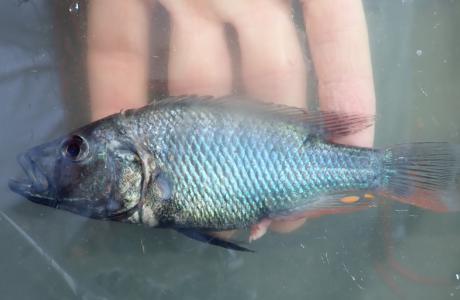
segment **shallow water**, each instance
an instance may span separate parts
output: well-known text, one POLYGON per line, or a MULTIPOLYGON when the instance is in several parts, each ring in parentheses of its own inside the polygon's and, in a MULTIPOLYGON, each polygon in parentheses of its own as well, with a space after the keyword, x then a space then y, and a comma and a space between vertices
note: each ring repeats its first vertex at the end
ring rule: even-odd
MULTIPOLYGON (((460 214, 434 214, 403 205, 392 205, 387 215, 380 208, 347 215, 329 216, 308 223, 299 230, 287 235, 270 234, 250 246, 258 252, 254 254, 233 252, 195 242, 169 230, 155 230, 122 224, 96 221, 33 204, 8 190, 7 179, 21 173, 15 161, 16 153, 64 133, 69 129, 86 123, 88 119, 85 100, 85 88, 77 67, 80 55, 79 47, 71 47, 64 62, 58 51, 63 39, 74 43, 80 36, 57 36, 56 24, 84 23, 78 3, 52 5, 52 1, 23 1, 7 0, 0 3, 0 96, 3 102, 0 118, 2 142, 0 160, 0 245, 0 294, 2 299, 303 299, 391 299, 404 296, 408 299, 460 299, 460 214), (394 257, 404 266, 421 276, 428 276, 443 281, 439 283, 410 280, 391 269, 384 253, 383 226, 388 223, 394 257), (60 70, 63 64, 67 66, 67 78, 64 84, 60 70)), ((446 141, 459 144, 460 80, 460 1, 375 1, 367 0, 365 4, 371 44, 378 102, 377 145, 416 141, 446 141)), ((152 82, 164 81, 160 74, 152 74, 152 82)))

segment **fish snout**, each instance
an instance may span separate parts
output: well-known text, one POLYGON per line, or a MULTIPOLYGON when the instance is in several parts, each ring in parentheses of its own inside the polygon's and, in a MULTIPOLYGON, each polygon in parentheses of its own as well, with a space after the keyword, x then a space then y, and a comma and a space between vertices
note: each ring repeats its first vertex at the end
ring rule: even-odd
POLYGON ((35 192, 39 193, 47 191, 49 188, 49 182, 47 177, 43 169, 38 162, 33 159, 29 154, 25 153, 18 157, 18 161, 21 166, 25 172, 30 182, 32 188, 35 192))
POLYGON ((19 164, 25 173, 25 177, 18 179, 11 179, 9 183, 9 187, 14 191, 18 193, 22 194, 26 196, 36 195, 48 193, 50 188, 50 184, 48 179, 42 166, 35 160, 32 157, 29 153, 20 154, 17 158, 19 164))

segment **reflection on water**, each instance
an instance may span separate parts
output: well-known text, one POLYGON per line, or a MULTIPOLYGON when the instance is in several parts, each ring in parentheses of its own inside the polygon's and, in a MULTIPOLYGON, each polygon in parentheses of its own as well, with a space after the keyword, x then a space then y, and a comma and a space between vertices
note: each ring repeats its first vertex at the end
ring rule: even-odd
MULTIPOLYGON (((82 56, 77 42, 84 27, 84 11, 80 2, 24 1, 9 0, 0 3, 0 95, 3 103, 0 120, 2 137, 0 227, 2 276, 0 283, 1 299, 70 299, 74 298, 97 299, 172 299, 232 299, 238 297, 244 299, 390 299, 400 295, 411 299, 460 299, 460 219, 458 214, 440 215, 401 205, 393 205, 386 211, 383 207, 350 215, 332 216, 309 222, 301 229, 289 235, 270 234, 251 246, 257 250, 256 254, 236 253, 208 246, 187 239, 169 230, 155 230, 121 224, 95 221, 32 204, 7 190, 7 179, 20 172, 14 160, 16 153, 87 122, 84 82, 81 75, 82 56)), ((378 100, 377 144, 382 145, 421 140, 459 143, 460 79, 460 43, 457 38, 460 27, 460 4, 456 1, 369 1, 364 2, 369 25, 378 100)), ((160 91, 165 79, 152 72, 152 85, 160 91)))

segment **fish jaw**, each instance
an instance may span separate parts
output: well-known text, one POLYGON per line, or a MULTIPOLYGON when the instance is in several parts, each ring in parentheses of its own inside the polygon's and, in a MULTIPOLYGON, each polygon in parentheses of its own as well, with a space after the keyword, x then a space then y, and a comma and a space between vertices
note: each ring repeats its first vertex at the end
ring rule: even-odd
POLYGON ((35 150, 34 148, 32 151, 19 155, 17 159, 18 162, 25 174, 25 178, 17 179, 10 179, 8 185, 11 190, 25 197, 31 201, 40 204, 53 207, 56 207, 57 203, 53 190, 54 190, 50 182, 41 165, 40 165, 33 159, 35 150))

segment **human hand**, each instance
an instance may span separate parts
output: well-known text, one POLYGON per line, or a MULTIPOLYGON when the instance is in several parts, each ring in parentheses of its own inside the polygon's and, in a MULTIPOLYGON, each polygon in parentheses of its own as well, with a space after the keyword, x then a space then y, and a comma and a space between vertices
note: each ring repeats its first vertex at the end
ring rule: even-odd
MULTIPOLYGON (((231 24, 237 32, 241 59, 241 75, 247 92, 255 97, 300 108, 306 105, 306 94, 307 74, 300 44, 290 10, 290 2, 285 0, 236 0, 232 1, 210 0, 161 0, 162 5, 169 11, 171 23, 170 49, 168 67, 168 88, 171 95, 190 94, 225 95, 232 91, 232 63, 224 31, 224 23, 231 24)), ((99 0, 90 2, 88 21, 88 75, 92 113, 94 120, 124 108, 141 106, 147 104, 149 64, 149 19, 154 1, 140 0, 99 0)), ((303 0, 302 4, 307 36, 317 77, 320 108, 324 110, 344 111, 371 115, 375 113, 375 97, 366 23, 361 0, 303 0)), ((304 224, 305 218, 292 221, 279 221, 267 222, 252 229, 259 230, 258 234, 263 234, 268 227, 277 232, 289 232, 304 224)), ((373 141, 373 127, 335 141, 360 146, 371 146, 373 141)))

